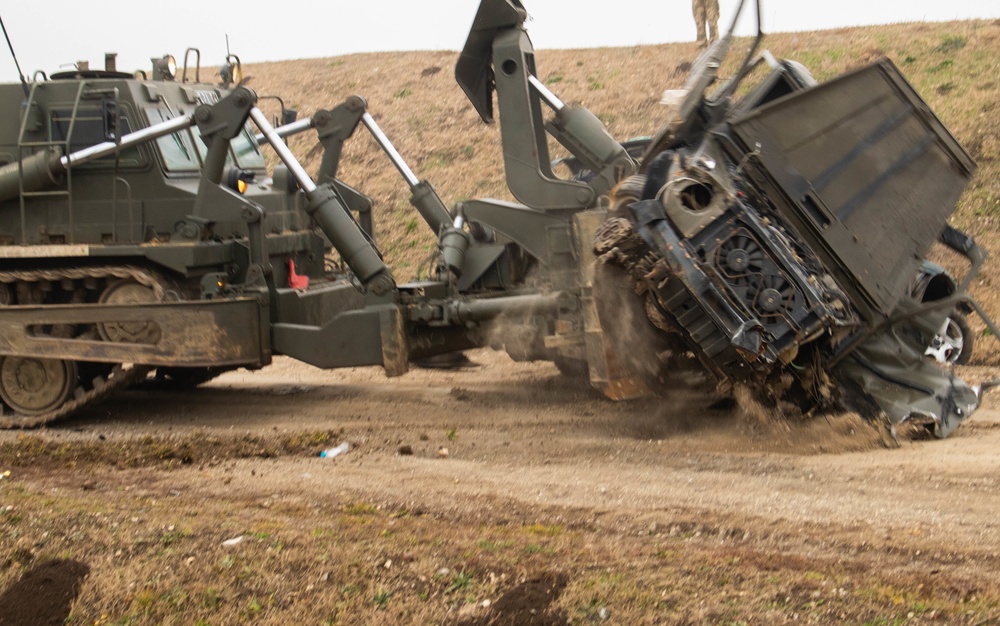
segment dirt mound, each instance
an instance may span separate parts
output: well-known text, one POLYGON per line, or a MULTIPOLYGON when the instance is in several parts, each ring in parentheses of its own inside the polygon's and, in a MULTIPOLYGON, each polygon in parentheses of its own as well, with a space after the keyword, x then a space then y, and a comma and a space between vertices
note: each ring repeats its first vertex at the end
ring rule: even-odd
POLYGON ((80 591, 83 580, 91 570, 86 564, 71 560, 48 560, 37 565, 25 573, 21 579, 0 595, 0 626, 21 626, 32 624, 36 626, 59 625, 63 624, 69 615, 72 604, 80 591))
POLYGON ((564 573, 544 573, 525 580, 501 596, 493 606, 489 614, 470 621, 462 622, 462 626, 554 626, 570 623, 566 612, 552 606, 559 598, 569 581, 569 577, 564 573))

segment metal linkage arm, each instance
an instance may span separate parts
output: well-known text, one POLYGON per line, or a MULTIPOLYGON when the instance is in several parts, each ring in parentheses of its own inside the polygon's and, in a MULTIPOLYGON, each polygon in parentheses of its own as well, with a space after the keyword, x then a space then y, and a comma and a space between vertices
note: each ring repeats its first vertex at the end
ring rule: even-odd
POLYGON ((362 118, 362 122, 402 176, 410 188, 412 193, 410 201, 435 234, 440 234, 442 230, 450 228, 452 224, 452 218, 440 197, 429 182, 419 180, 409 167, 370 114, 365 112, 362 118))
POLYGON ((253 107, 250 111, 250 117, 304 191, 308 201, 306 211, 313 217, 360 282, 377 294, 384 294, 393 289, 395 284, 391 274, 378 252, 353 219, 335 191, 329 185, 317 186, 283 141, 259 108, 253 107))
POLYGON ((134 132, 123 136, 119 142, 109 141, 86 148, 62 157, 60 163, 64 169, 84 164, 111 154, 118 150, 124 150, 188 128, 194 124, 193 114, 186 114, 134 132))
POLYGON ((507 187, 519 201, 535 210, 576 211, 593 206, 599 196, 609 191, 622 175, 634 169, 635 165, 622 146, 612 139, 598 118, 584 108, 564 105, 537 77, 534 50, 524 25, 527 15, 519 0, 482 0, 463 52, 456 66, 456 78, 484 121, 493 121, 493 91, 499 108, 507 187), (546 131, 595 174, 588 183, 561 179, 553 172, 546 131), (556 113, 551 121, 545 122, 543 103, 556 113))
MULTIPOLYGON (((283 139, 287 137, 295 135, 310 129, 314 126, 312 118, 306 118, 281 126, 275 129, 277 136, 283 139)), ((255 142, 259 145, 263 145, 267 142, 264 133, 259 133, 254 136, 255 142)))
POLYGON ((22 192, 33 192, 56 184, 62 174, 71 167, 81 165, 114 153, 118 150, 123 150, 187 128, 194 124, 193 116, 188 114, 124 135, 118 142, 110 141, 95 145, 64 156, 54 149, 40 151, 17 162, 0 167, 0 202, 15 198, 22 192))
POLYGON ((316 189, 316 185, 283 141, 276 130, 267 119, 266 115, 258 107, 253 107, 250 111, 250 117, 261 132, 262 135, 275 151, 279 158, 285 165, 303 190, 310 193, 316 189))

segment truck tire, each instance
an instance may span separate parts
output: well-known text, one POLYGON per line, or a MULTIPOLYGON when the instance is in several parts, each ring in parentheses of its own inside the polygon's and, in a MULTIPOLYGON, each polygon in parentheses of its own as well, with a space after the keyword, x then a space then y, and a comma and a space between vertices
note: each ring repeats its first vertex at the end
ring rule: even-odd
POLYGON ((926 354, 940 363, 946 365, 952 364, 963 365, 968 363, 972 355, 974 340, 972 332, 964 315, 957 311, 953 311, 948 318, 942 334, 934 337, 931 346, 927 349, 926 354))

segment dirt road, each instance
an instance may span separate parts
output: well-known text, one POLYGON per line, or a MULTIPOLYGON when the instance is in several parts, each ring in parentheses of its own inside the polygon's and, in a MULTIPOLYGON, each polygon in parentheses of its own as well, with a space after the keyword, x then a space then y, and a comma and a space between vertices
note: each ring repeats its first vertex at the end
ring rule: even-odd
MULTIPOLYGON (((1000 560, 1000 414, 989 405, 948 440, 892 442, 874 427, 850 415, 786 424, 738 408, 711 408, 712 395, 684 386, 668 400, 612 404, 548 364, 515 364, 496 352, 472 352, 477 368, 454 372, 419 370, 390 381, 374 368, 325 372, 284 360, 258 373, 230 373, 193 392, 133 391, 46 432, 0 434, 0 498, 0 583, 5 589, 47 559, 61 558, 90 567, 69 614, 73 623, 460 623, 464 624, 609 623, 980 623, 1000 619, 1000 588, 994 579, 1000 560), (350 451, 334 459, 319 459, 318 450, 348 441, 350 451)), ((0 596, 0 609, 29 603, 29 599, 0 596)), ((994 373, 978 367, 965 373, 974 380, 994 373)))

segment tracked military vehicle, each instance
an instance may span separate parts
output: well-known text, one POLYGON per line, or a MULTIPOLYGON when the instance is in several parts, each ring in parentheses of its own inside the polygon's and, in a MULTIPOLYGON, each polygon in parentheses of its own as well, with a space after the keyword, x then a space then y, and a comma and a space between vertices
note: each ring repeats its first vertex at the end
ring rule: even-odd
POLYGON ((357 96, 301 121, 288 111, 276 129, 257 106, 258 95, 238 82, 239 63, 226 63, 223 85, 198 82, 199 67, 178 76, 170 58, 156 61, 148 78, 119 73, 110 56, 104 70, 83 68, 0 88, 0 271, 0 393, 7 427, 45 424, 155 373, 177 385, 195 384, 229 368, 265 366, 279 353, 325 368, 380 364, 390 376, 404 374, 411 360, 488 344, 502 346, 514 359, 544 359, 587 373, 592 385, 614 400, 669 390, 670 371, 695 365, 729 387, 744 384, 774 402, 794 402, 805 409, 830 405, 841 387, 896 419, 919 418, 943 437, 978 405, 978 392, 927 362, 913 349, 964 296, 965 281, 955 295, 923 307, 906 294, 917 265, 938 236, 980 262, 979 248, 945 223, 974 166, 890 63, 884 62, 829 85, 816 86, 802 66, 770 60, 774 69, 749 95, 736 100, 736 89, 759 60, 754 46, 731 81, 709 95, 732 40, 732 30, 698 60, 674 119, 643 147, 618 144, 588 110, 565 104, 538 79, 524 8, 518 0, 483 0, 455 70, 458 82, 485 123, 499 117, 508 187, 518 202, 466 200, 447 208, 430 183, 415 176, 357 96), (429 279, 399 284, 374 243, 372 202, 337 178, 341 149, 360 126, 371 133, 412 192, 411 203, 439 240, 436 267, 429 279), (303 169, 282 138, 314 131, 325 153, 315 180, 303 169), (549 152, 548 135, 572 155, 573 176, 557 176, 549 152), (911 225, 905 232, 875 227, 886 213, 911 225), (651 332, 641 350, 630 351, 631 325, 651 332), (617 316, 621 297, 638 306, 642 319, 617 316), (266 144, 282 163, 269 172, 260 152, 266 144), (884 259, 904 259, 898 270, 887 272, 884 259), (511 333, 490 332, 498 318, 511 333), (628 289, 604 289, 608 280, 628 289))
MULTIPOLYGON (((119 73, 110 55, 103 70, 86 67, 0 87, 4 124, 0 130, 0 393, 6 426, 35 426, 65 416, 152 373, 178 384, 195 384, 230 368, 264 366, 281 353, 324 368, 380 364, 391 377, 406 372, 409 360, 485 344, 490 320, 502 315, 526 329, 506 339, 507 349, 523 358, 553 357, 560 349, 544 339, 557 333, 575 338, 579 307, 579 259, 590 244, 572 234, 577 213, 596 206, 623 171, 634 171, 634 162, 588 111, 559 105, 558 133, 598 174, 591 183, 566 182, 538 175, 530 182, 514 171, 518 192, 531 207, 487 200, 465 201, 449 211, 430 184, 417 178, 383 133, 359 96, 300 121, 288 113, 277 131, 257 106, 258 95, 242 85, 199 83, 197 65, 179 74, 173 58, 156 59, 148 76, 119 73), (342 145, 361 126, 370 131, 411 189, 413 205, 439 239, 440 259, 431 280, 399 285, 374 244, 371 200, 336 179, 342 145), (307 174, 281 138, 307 129, 315 133, 325 152, 315 181, 307 174), (260 146, 269 144, 283 164, 268 173, 260 146)), ((507 75, 521 78, 521 90, 509 102, 533 137, 517 150, 531 153, 543 126, 527 38, 510 40, 507 75)), ((486 2, 483 11, 503 14, 517 35, 525 13, 506 3, 486 2)), ((492 50, 494 34, 473 36, 470 51, 492 50)), ((240 74, 237 64, 227 64, 223 75, 232 81, 240 74)), ((580 359, 580 341, 566 350, 580 359)))

